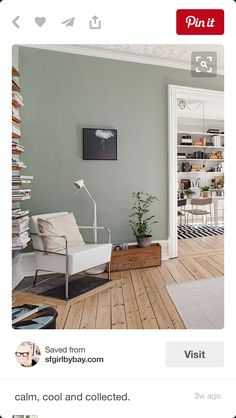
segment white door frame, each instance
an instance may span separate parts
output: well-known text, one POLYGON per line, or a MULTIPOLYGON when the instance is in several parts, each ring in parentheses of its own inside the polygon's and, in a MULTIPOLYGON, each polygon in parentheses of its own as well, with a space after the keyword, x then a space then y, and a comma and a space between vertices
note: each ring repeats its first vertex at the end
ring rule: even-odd
POLYGON ((224 92, 222 91, 209 90, 175 85, 168 85, 168 187, 168 255, 170 259, 178 256, 177 220, 177 108, 176 104, 178 98, 186 98, 199 100, 203 100, 216 97, 224 97, 224 92))

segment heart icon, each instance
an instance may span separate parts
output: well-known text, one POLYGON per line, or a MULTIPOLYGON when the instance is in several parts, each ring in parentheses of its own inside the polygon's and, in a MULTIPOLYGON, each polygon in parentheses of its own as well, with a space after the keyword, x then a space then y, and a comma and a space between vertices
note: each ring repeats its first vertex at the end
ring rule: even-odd
POLYGON ((35 23, 40 27, 41 27, 45 24, 46 20, 46 18, 44 17, 36 17, 35 19, 35 23))

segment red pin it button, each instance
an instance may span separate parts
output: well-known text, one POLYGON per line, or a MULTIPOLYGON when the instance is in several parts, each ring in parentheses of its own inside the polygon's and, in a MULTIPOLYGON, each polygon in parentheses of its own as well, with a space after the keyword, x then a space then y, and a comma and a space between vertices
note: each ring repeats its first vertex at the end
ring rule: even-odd
POLYGON ((224 35, 224 10, 220 9, 179 9, 176 13, 176 31, 178 35, 224 35))

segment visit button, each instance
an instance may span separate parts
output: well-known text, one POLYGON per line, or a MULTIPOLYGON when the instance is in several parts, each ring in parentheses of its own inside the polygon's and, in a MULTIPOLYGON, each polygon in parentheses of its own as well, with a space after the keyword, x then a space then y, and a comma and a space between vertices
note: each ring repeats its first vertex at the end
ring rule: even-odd
POLYGON ((178 35, 224 35, 224 10, 220 9, 178 9, 176 15, 176 31, 178 35))
POLYGON ((169 367, 224 367, 224 346, 223 342, 167 342, 166 345, 166 366, 169 367))

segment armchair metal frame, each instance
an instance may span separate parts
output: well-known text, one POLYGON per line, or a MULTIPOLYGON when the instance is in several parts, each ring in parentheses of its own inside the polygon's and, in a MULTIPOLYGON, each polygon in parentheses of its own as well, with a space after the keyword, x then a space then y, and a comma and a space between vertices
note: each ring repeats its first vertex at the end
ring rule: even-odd
MULTIPOLYGON (((37 233, 31 232, 30 234, 31 236, 46 237, 54 237, 61 238, 65 240, 65 247, 62 249, 65 250, 65 253, 48 251, 39 249, 33 247, 33 250, 39 252, 46 254, 44 255, 51 254, 59 255, 61 256, 66 257, 66 263, 65 284, 65 300, 68 300, 69 292, 69 284, 68 263, 68 242, 66 238, 67 237, 63 235, 51 234, 37 233)), ((111 232, 109 228, 105 226, 106 227, 84 226, 79 226, 80 229, 104 230, 108 232, 108 242, 110 245, 111 241, 111 232)), ((41 269, 37 269, 35 273, 34 279, 33 286, 36 286, 37 279, 39 270, 40 271, 46 271, 41 269)), ((108 280, 110 281, 111 277, 110 262, 108 262, 107 265, 108 280)))

